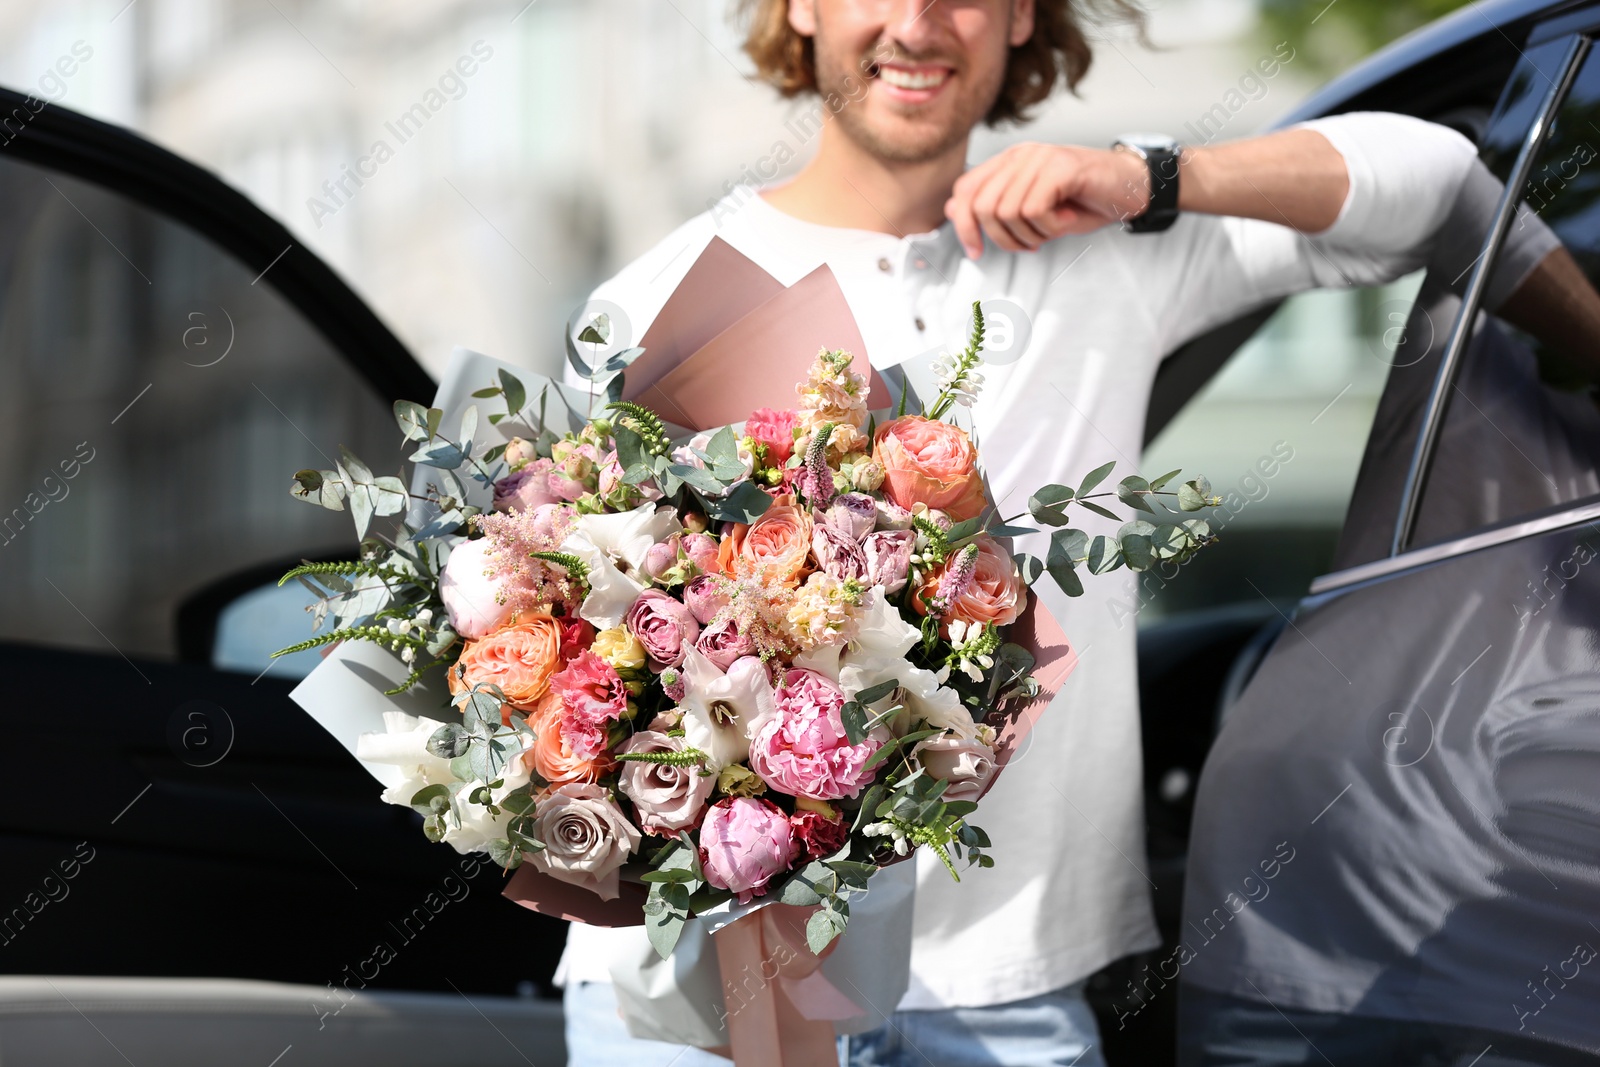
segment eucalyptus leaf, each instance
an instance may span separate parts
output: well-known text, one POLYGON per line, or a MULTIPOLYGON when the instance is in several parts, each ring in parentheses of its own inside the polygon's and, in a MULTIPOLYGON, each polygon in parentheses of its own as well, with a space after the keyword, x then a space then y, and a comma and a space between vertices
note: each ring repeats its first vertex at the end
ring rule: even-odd
POLYGON ((470 740, 470 735, 460 723, 445 723, 429 737, 425 747, 428 753, 442 759, 451 760, 466 753, 470 740))
POLYGON ((509 413, 514 414, 520 411, 526 402, 526 391, 522 382, 508 371, 502 368, 497 372, 501 387, 509 413))
POLYGON ((1048 526, 1063 526, 1069 521, 1065 508, 1074 498, 1074 491, 1067 486, 1052 484, 1041 487, 1030 497, 1028 506, 1030 515, 1038 522, 1048 526))
POLYGON ((1076 491, 1076 497, 1081 498, 1092 489, 1099 485, 1115 466, 1115 460, 1105 464, 1088 473, 1084 478, 1076 491))
POLYGON ((406 438, 415 441, 426 441, 429 436, 427 409, 414 401, 398 400, 394 402, 393 409, 397 424, 406 438))
POLYGON ((1154 514, 1154 510, 1147 501, 1146 496, 1150 490, 1150 484, 1136 474, 1123 479, 1118 485, 1116 492, 1118 499, 1129 506, 1141 511, 1154 514))

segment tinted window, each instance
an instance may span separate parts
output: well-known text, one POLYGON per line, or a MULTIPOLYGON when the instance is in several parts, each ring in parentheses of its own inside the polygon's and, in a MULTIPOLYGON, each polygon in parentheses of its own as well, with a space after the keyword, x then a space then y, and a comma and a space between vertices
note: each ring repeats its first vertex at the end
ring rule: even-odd
POLYGON ((293 471, 305 466, 328 467, 344 442, 378 468, 399 466, 388 398, 376 396, 261 276, 269 263, 239 264, 184 227, 93 185, 0 158, 0 450, 0 640, 34 642, 139 657, 176 658, 178 609, 187 599, 242 570, 353 548, 349 520, 292 500, 286 491, 293 471))
MULTIPOLYGON (((1435 455, 1424 489, 1413 544, 1425 544, 1600 497, 1600 299, 1594 284, 1600 277, 1600 59, 1587 59, 1536 160, 1494 278, 1505 289, 1517 287, 1493 315, 1480 315, 1451 388, 1435 455), (1519 242, 1544 251, 1535 267, 1515 253, 1519 242)), ((1510 151, 1490 161, 1503 176, 1510 170, 1510 151)))

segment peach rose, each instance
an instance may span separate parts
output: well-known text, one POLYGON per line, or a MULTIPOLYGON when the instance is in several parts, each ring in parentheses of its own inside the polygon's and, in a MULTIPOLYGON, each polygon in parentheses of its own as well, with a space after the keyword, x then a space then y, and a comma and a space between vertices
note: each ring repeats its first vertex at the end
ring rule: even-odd
MULTIPOLYGON (((972 578, 965 591, 957 597, 945 618, 971 623, 990 623, 1002 627, 1013 623, 1026 605, 1027 586, 1013 558, 997 541, 985 534, 978 534, 973 543, 978 547, 972 578)), ((930 569, 912 602, 920 613, 926 613, 923 596, 932 596, 937 592, 943 571, 943 567, 930 569)))
POLYGON ((532 710, 548 690, 550 678, 561 666, 561 624, 547 615, 535 615, 476 640, 467 641, 458 663, 449 670, 449 687, 453 695, 466 690, 475 684, 491 683, 499 686, 512 706, 525 711, 532 710))
POLYGON ((591 760, 576 756, 562 735, 561 726, 564 706, 559 696, 552 692, 547 694, 529 717, 529 725, 536 735, 535 740, 523 755, 525 762, 530 762, 534 772, 554 786, 577 782, 592 783, 616 766, 610 752, 602 752, 591 760))
POLYGON ((812 538, 812 520, 805 509, 796 504, 792 496, 785 495, 775 498, 774 503, 744 532, 737 549, 740 558, 747 563, 753 573, 767 580, 789 583, 797 581, 807 562, 812 538))
POLYGON ((917 503, 947 512, 954 521, 962 521, 979 515, 985 507, 984 487, 977 465, 977 452, 965 431, 951 424, 918 416, 902 416, 879 427, 874 437, 873 458, 884 472, 883 491, 895 504, 908 509, 917 503))

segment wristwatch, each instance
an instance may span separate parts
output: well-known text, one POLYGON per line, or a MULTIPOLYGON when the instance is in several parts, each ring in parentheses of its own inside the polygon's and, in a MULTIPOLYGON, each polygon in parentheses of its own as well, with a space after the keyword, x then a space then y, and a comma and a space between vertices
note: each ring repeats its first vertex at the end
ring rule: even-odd
POLYGON ((1142 233, 1159 232, 1170 227, 1178 217, 1180 155, 1183 147, 1173 138, 1157 134, 1129 134, 1114 140, 1112 149, 1120 147, 1136 154, 1147 163, 1150 182, 1150 197, 1146 210, 1139 215, 1124 220, 1124 226, 1129 232, 1142 233))

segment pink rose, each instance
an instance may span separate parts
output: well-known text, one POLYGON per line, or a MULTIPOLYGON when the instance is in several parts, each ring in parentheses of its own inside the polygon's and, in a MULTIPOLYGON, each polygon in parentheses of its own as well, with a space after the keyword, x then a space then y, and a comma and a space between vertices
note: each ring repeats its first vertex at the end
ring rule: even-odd
POLYGON ((948 734, 928 738, 913 746, 911 758, 928 772, 929 776, 949 783, 943 795, 945 801, 977 801, 996 772, 995 752, 990 747, 974 739, 965 739, 948 734))
POLYGON ((710 885, 736 893, 741 904, 764 894, 771 879, 789 869, 799 852, 788 818, 782 810, 768 800, 744 797, 723 799, 710 807, 702 823, 699 835, 699 857, 706 880, 710 885))
POLYGON ((813 527, 812 540, 812 552, 822 570, 835 579, 843 580, 860 578, 867 572, 862 547, 847 534, 832 526, 818 524, 813 527))
POLYGON ((854 492, 842 494, 831 502, 821 522, 857 544, 873 531, 877 522, 877 505, 873 498, 863 493, 854 492))
POLYGON ((629 693, 624 682, 611 666, 588 649, 584 649, 563 669, 550 679, 550 689, 560 697, 564 710, 561 720, 561 731, 574 756, 584 760, 594 759, 605 750, 608 739, 606 725, 621 718, 627 713, 629 693))
POLYGON ((745 423, 745 435, 767 447, 766 466, 782 468, 792 454, 794 443, 793 431, 797 423, 796 413, 791 410, 778 410, 763 408, 753 412, 745 423))
MULTIPOLYGON (((945 618, 957 619, 972 624, 991 623, 999 627, 1009 626, 1018 617, 1026 605, 1027 587, 1013 558, 995 539, 981 533, 973 541, 978 550, 971 576, 943 614, 945 618)), ((913 602, 919 612, 925 612, 923 597, 936 597, 943 575, 943 567, 931 569, 913 602)))
POLYGON ((699 635, 700 625, 682 603, 660 590, 650 589, 640 594, 624 616, 624 623, 644 647, 652 669, 658 672, 667 666, 679 666, 699 635))
POLYGON ((643 838, 611 799, 606 789, 591 784, 573 783, 554 787, 535 807, 534 834, 547 847, 527 857, 535 868, 552 876, 587 889, 608 900, 618 897, 619 870, 643 838))
POLYGON ((845 696, 837 684, 821 673, 794 667, 785 672, 774 694, 774 712, 760 724, 750 746, 750 766, 774 791, 826 801, 855 796, 874 778, 875 770, 864 767, 882 742, 871 736, 859 744, 850 744, 841 719, 845 696))
POLYGON ((701 575, 691 579, 684 592, 684 603, 697 621, 702 624, 708 624, 721 610, 729 605, 731 599, 722 589, 722 583, 717 579, 709 575, 701 575))
POLYGON ((552 460, 540 458, 527 464, 515 472, 507 475, 494 484, 493 510, 503 512, 511 510, 528 511, 543 505, 557 503, 560 498, 550 491, 548 475, 553 465, 552 460))
POLYGON ((697 649, 720 670, 726 672, 735 661, 744 656, 757 654, 756 646, 751 638, 741 633, 733 619, 708 627, 702 631, 696 644, 697 649))
POLYGON ((907 509, 918 503, 948 512, 957 522, 979 515, 987 505, 976 450, 964 429, 942 421, 907 415, 881 425, 875 432, 873 458, 885 471, 884 492, 895 503, 907 509))
POLYGON ((862 543, 866 579, 870 584, 882 587, 886 595, 894 595, 904 588, 910 567, 910 557, 915 541, 915 532, 907 529, 877 531, 868 535, 862 543))
MULTIPOLYGON (((618 789, 635 803, 640 827, 646 832, 671 836, 682 830, 693 828, 700 818, 716 780, 714 774, 702 774, 698 765, 681 767, 637 761, 623 761, 618 781, 618 789)), ((685 744, 682 738, 651 730, 637 732, 618 750, 623 753, 683 751, 685 744)))
POLYGON ((488 555, 491 547, 488 539, 464 541, 453 548, 441 575, 439 586, 440 596, 452 627, 460 635, 467 638, 482 637, 508 624, 513 612, 511 604, 505 601, 502 583, 489 575, 490 562, 488 555))

